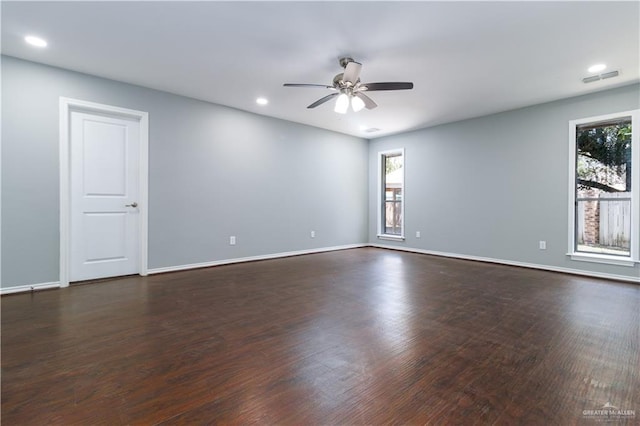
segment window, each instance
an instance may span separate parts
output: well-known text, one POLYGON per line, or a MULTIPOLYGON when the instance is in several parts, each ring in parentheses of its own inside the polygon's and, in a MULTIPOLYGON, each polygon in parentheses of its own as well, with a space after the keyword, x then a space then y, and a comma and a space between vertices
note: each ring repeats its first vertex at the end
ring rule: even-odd
POLYGON ((379 190, 379 205, 380 209, 378 235, 379 238, 398 239, 404 239, 403 215, 404 211, 403 201, 404 195, 404 149, 391 151, 383 152, 379 154, 380 185, 379 190))
POLYGON ((584 260, 632 266, 638 259, 638 244, 640 223, 639 210, 640 143, 638 141, 638 111, 570 121, 570 159, 571 163, 570 184, 570 254, 573 260, 584 260))

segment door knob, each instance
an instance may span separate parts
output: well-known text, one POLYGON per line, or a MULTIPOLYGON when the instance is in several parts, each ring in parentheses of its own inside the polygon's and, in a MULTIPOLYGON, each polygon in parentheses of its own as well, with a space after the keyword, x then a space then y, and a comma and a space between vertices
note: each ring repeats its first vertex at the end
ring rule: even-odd
POLYGON ((132 207, 134 208, 138 207, 138 206, 137 202, 134 202, 131 204, 124 205, 127 207, 132 207))

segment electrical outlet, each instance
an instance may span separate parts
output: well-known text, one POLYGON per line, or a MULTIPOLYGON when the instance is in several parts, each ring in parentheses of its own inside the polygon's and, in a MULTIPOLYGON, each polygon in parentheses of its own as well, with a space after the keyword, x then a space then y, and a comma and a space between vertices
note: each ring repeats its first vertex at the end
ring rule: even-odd
POLYGON ((541 241, 543 240, 539 241, 539 249, 542 250, 546 250, 546 241, 541 241))
POLYGON ((415 233, 416 238, 421 238, 421 233, 420 231, 416 231, 416 235, 415 233))
POLYGON ((311 231, 310 232, 310 236, 311 238, 315 238, 315 231, 313 230, 311 231))
POLYGON ((232 245, 236 245, 236 236, 230 236, 229 239, 229 244, 232 245))

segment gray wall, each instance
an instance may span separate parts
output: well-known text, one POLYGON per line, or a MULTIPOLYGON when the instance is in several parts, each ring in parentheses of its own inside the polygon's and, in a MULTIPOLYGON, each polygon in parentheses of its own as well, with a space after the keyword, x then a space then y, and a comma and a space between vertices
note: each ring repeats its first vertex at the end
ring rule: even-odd
POLYGON ((369 242, 456 254, 635 277, 640 276, 640 267, 622 267, 573 261, 568 258, 568 120, 640 108, 640 84, 630 86, 430 128, 374 140, 369 147, 369 242), (377 212, 377 152, 402 147, 406 149, 405 190, 405 242, 379 241, 376 236, 377 212), (538 240, 547 241, 547 251, 538 249, 538 240), (416 231, 421 231, 421 238, 415 238, 416 231))
POLYGON ((377 151, 403 147, 406 151, 406 242, 383 242, 389 245, 557 267, 638 277, 640 269, 571 261, 567 257, 568 120, 639 108, 640 84, 374 140, 367 145, 367 141, 285 121, 268 118, 188 98, 2 56, 2 287, 57 282, 59 249, 58 152, 58 98, 62 96, 150 112, 150 181, 149 268, 157 268, 299 250, 368 242, 377 243, 377 151), (547 240, 547 251, 538 250, 538 240, 547 240), (230 234, 238 237, 237 246, 227 245, 230 234), (311 228, 318 232, 315 239, 308 238, 311 228), (423 238, 414 238, 418 229, 423 238))
POLYGON ((319 129, 248 113, 183 97, 2 56, 2 287, 59 281, 59 177, 58 157, 59 97, 62 96, 150 112, 149 267, 156 268, 291 251, 361 243, 367 241, 367 141, 319 129), (229 235, 237 235, 237 246, 228 246, 229 235), (309 231, 316 230, 316 239, 310 239, 309 231))

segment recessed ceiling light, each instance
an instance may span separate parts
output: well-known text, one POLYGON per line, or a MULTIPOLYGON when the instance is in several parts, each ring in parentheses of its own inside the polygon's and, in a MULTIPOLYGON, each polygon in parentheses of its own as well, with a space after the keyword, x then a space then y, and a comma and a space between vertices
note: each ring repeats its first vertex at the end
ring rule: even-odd
POLYGON ((47 45, 47 41, 41 38, 34 36, 25 36, 25 41, 30 44, 37 47, 46 47, 47 45))
POLYGON ((606 64, 596 64, 588 68, 588 72, 591 73, 596 73, 602 71, 607 68, 606 64))
POLYGON ((266 98, 260 97, 256 99, 256 103, 260 105, 266 105, 268 104, 268 100, 266 98))

